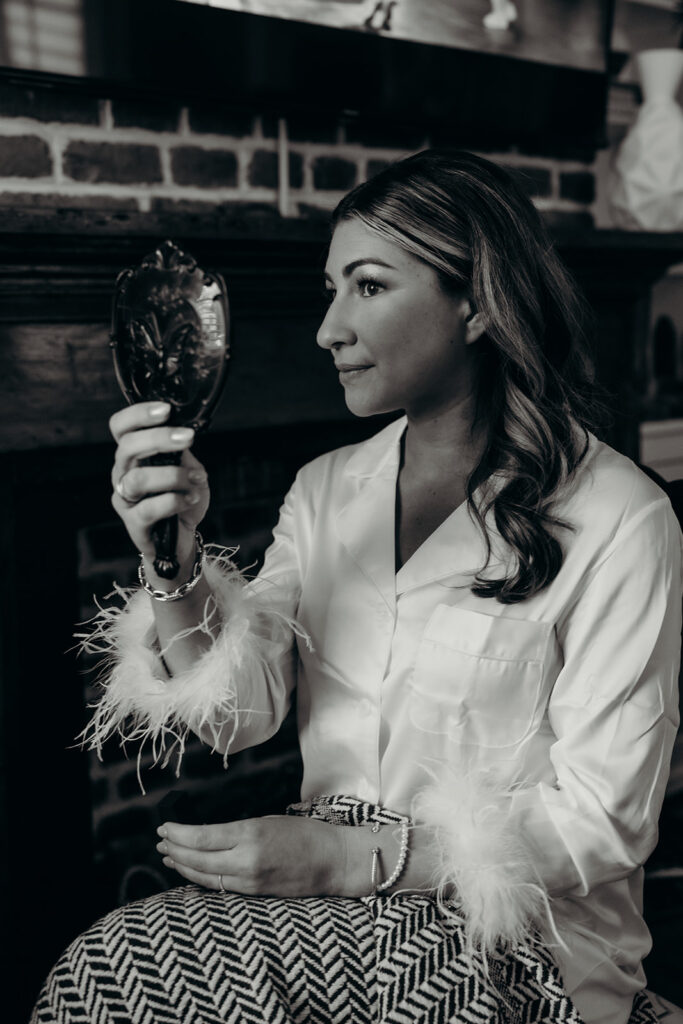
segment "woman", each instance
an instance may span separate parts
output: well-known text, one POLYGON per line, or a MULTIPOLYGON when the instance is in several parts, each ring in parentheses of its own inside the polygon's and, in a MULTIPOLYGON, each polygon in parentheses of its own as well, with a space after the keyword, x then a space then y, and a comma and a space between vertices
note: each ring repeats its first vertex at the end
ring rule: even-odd
POLYGON ((114 662, 91 731, 95 745, 116 729, 129 737, 180 741, 190 727, 225 755, 271 737, 286 714, 295 685, 304 771, 301 802, 287 815, 203 827, 166 823, 160 830, 159 853, 191 885, 115 912, 76 942, 52 971, 35 1010, 37 1022, 73 1019, 105 1020, 108 1002, 127 1020, 381 1021, 528 1020, 614 1024, 654 1019, 641 992, 649 936, 641 915, 642 865, 653 847, 677 721, 677 662, 680 640, 681 534, 667 498, 634 465, 589 434, 590 375, 576 299, 532 205, 502 170, 470 154, 429 150, 390 167, 349 194, 336 209, 325 277, 330 304, 317 339, 335 362, 349 409, 359 417, 401 410, 403 415, 369 441, 335 451, 303 467, 287 497, 261 574, 246 586, 225 559, 205 559, 195 532, 210 503, 206 474, 190 451, 192 433, 163 426, 169 408, 155 403, 129 407, 111 418, 117 447, 113 502, 141 556, 143 589, 132 595, 123 614, 104 612, 93 645, 107 648, 114 662), (180 516, 181 589, 154 576, 150 526, 171 513, 180 516), (181 467, 140 467, 140 457, 171 449, 184 452, 181 467))

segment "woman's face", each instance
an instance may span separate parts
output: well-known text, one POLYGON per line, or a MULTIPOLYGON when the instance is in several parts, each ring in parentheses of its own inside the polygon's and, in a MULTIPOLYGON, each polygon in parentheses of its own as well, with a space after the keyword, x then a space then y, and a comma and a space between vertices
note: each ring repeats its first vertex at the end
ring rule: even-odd
POLYGON ((472 342, 481 331, 465 322, 471 307, 465 296, 450 295, 443 291, 436 272, 406 251, 381 237, 356 218, 340 222, 334 232, 325 269, 330 306, 317 335, 318 345, 331 351, 342 383, 348 408, 359 417, 401 410, 416 418, 437 415, 467 399, 472 393, 474 367, 472 342))

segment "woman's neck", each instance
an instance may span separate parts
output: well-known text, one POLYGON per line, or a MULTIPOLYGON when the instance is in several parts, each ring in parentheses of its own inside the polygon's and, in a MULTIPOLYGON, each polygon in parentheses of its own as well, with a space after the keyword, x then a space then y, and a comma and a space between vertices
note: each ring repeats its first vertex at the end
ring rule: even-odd
POLYGON ((445 476, 453 477, 454 472, 467 478, 480 460, 485 446, 485 431, 474 425, 471 401, 465 400, 445 411, 429 416, 412 416, 408 413, 408 424, 403 440, 401 467, 412 478, 433 479, 445 476))

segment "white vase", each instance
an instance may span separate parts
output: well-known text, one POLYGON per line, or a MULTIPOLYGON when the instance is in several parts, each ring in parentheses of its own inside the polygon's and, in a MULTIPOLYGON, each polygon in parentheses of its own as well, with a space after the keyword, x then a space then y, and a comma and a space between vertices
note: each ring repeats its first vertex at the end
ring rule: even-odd
POLYGON ((676 49, 657 49, 640 52, 636 58, 643 96, 643 101, 635 122, 618 149, 610 178, 610 205, 616 226, 629 230, 683 231, 683 112, 675 99, 683 74, 683 51, 676 49))

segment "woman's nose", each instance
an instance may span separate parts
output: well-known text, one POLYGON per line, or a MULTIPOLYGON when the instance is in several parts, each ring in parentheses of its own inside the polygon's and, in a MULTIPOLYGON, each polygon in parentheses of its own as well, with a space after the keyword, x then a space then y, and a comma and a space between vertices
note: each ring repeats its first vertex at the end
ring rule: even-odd
POLYGON ((317 343, 321 348, 329 350, 338 348, 342 346, 355 344, 356 338, 355 332, 343 316, 340 308, 333 302, 330 306, 317 333, 317 343))

